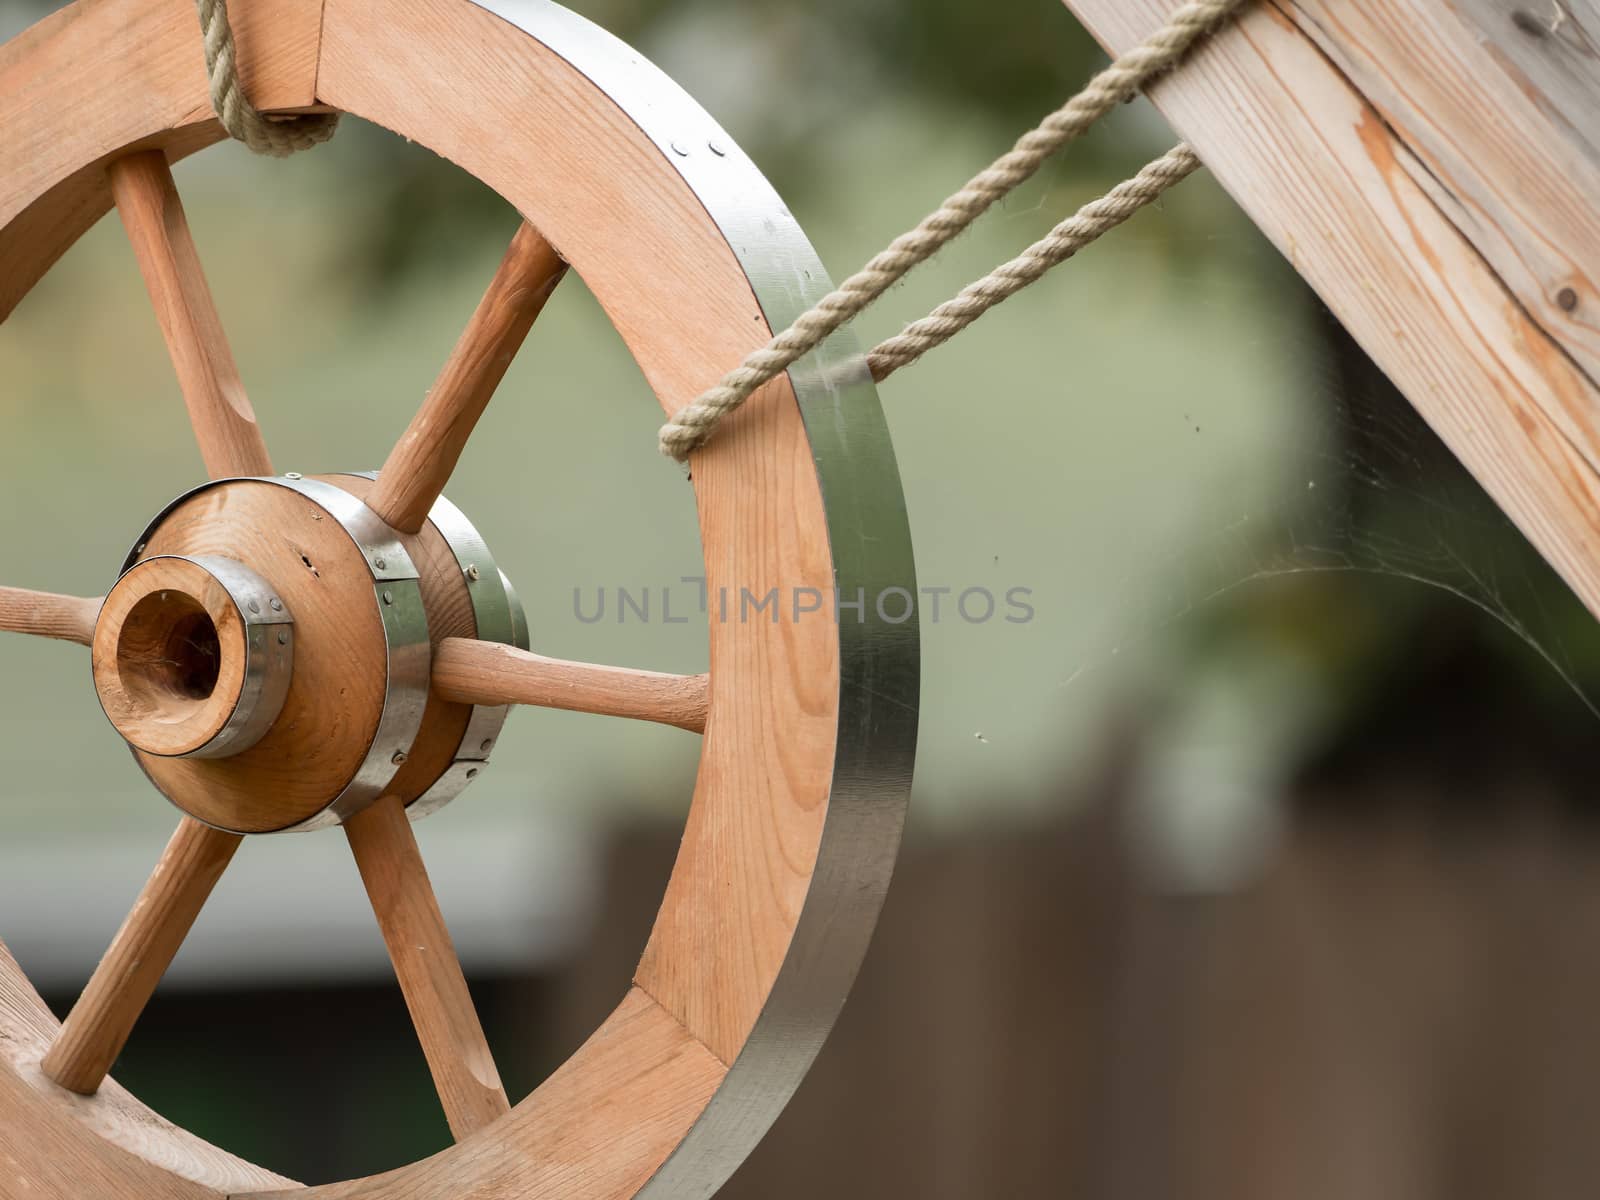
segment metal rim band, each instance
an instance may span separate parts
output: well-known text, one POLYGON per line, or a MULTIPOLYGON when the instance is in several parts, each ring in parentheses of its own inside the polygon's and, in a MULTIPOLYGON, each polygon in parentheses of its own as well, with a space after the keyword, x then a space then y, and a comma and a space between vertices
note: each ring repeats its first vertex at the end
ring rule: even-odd
MULTIPOLYGON (((919 623, 916 615, 897 625, 880 618, 869 600, 860 620, 839 622, 840 704, 834 769, 817 869, 782 966, 759 1018, 718 1091, 683 1141, 637 1195, 636 1200, 708 1196, 728 1178, 783 1109, 825 1040, 867 948, 898 854, 915 756, 920 692, 919 623)), ((471 0, 533 37, 589 79, 649 138, 699 199, 736 256, 772 329, 781 330, 831 290, 830 278, 800 226, 753 162, 686 91, 627 44, 553 0, 471 0)), ((787 372, 804 420, 821 491, 839 595, 880 596, 895 586, 918 594, 907 513, 887 424, 857 339, 843 329, 787 372)))
MULTIPOLYGON (((428 515, 454 556, 467 586, 478 639, 530 649, 526 615, 504 571, 500 569, 481 534, 458 506, 441 494, 428 515)), ((510 706, 474 706, 450 765, 428 789, 407 807, 408 814, 413 821, 432 815, 456 799, 481 774, 509 716, 510 706)), ((379 471, 340 473, 376 482, 379 471)))
POLYGON ((210 481, 175 498, 146 527, 123 566, 121 575, 137 564, 151 537, 177 508, 199 494, 229 484, 251 482, 286 488, 305 497, 335 520, 361 552, 373 580, 375 602, 384 630, 387 654, 386 689, 380 722, 365 759, 344 789, 319 813, 276 832, 301 832, 337 825, 378 799, 397 774, 419 733, 430 689, 431 647, 417 568, 392 529, 356 497, 334 485, 293 474, 283 476, 226 478, 210 481))

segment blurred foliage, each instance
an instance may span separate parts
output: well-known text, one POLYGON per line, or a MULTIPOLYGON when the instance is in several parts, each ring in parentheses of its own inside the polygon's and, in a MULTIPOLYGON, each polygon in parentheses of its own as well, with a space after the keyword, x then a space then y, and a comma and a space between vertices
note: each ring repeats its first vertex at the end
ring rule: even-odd
MULTIPOLYGON (((961 108, 1006 127, 1035 119, 1055 107, 1104 57, 1061 0, 1014 0, 1006 4, 979 5, 966 0, 816 0, 803 6, 771 0, 593 0, 576 7, 625 40, 647 47, 666 27, 687 21, 733 22, 776 40, 784 54, 805 54, 815 88, 832 92, 841 76, 855 82, 853 101, 898 94, 936 108, 961 108)), ((814 97, 793 98, 796 105, 812 104, 814 97)))
MULTIPOLYGON (((875 111, 919 107, 938 121, 954 120, 992 139, 995 154, 1062 102, 1105 58, 1060 0, 1024 0, 1001 7, 972 5, 964 0, 830 0, 804 5, 758 0, 595 0, 572 7, 655 59, 723 122, 792 203, 829 187, 830 140, 875 111)), ((487 233, 515 225, 503 202, 482 184, 438 159, 405 153, 394 139, 347 132, 366 161, 370 192, 361 198, 369 216, 339 269, 361 273, 377 287, 392 286, 409 273, 460 253, 487 233)), ((1138 155, 1097 138, 1079 152, 1091 169, 1103 159, 1129 166, 1138 155)), ((907 225, 922 214, 907 207, 907 225)), ((884 241, 899 227, 880 230, 884 241)))
MULTIPOLYGON (((575 0, 570 6, 657 61, 718 118, 793 204, 829 188, 838 157, 828 145, 874 114, 913 108, 925 111, 934 123, 956 123, 1000 152, 1025 130, 1063 102, 1106 58, 1060 0, 1015 0, 1003 5, 976 5, 967 0, 822 0, 804 5, 768 0, 575 0)), ((362 185, 343 198, 362 214, 332 270, 344 279, 382 291, 458 258, 487 239, 508 238, 516 218, 490 189, 439 158, 411 153, 399 141, 348 121, 340 136, 342 152, 358 156, 362 185)), ((1148 150, 1116 137, 1094 137, 1073 151, 1075 161, 1087 174, 1130 173, 1148 150)), ((10 0, 12 25, 61 6, 61 0, 10 0)), ((912 204, 900 224, 877 231, 883 242, 923 214, 912 204)), ((966 168, 974 172, 987 163, 976 157, 966 168)), ((949 191, 966 179, 952 175, 949 191)))

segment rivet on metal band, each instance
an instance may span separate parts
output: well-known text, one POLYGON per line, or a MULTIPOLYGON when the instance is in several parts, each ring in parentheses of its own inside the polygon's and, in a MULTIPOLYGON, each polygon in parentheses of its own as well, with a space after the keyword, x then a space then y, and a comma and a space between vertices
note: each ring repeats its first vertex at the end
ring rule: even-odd
POLYGON ((294 620, 270 584, 243 564, 217 555, 186 558, 216 579, 227 592, 244 623, 246 658, 244 682, 230 720, 208 744, 183 757, 220 758, 237 754, 257 744, 265 736, 282 709, 292 679, 294 655, 294 620))
MULTIPOLYGON (((480 533, 460 509, 441 495, 430 512, 429 519, 445 540, 457 562, 467 586, 478 639, 530 649, 530 640, 525 611, 505 573, 499 568, 480 533)), ((474 706, 450 767, 407 809, 414 821, 441 810, 481 775, 510 712, 508 706, 474 706)), ((377 471, 348 473, 375 482, 377 471)))

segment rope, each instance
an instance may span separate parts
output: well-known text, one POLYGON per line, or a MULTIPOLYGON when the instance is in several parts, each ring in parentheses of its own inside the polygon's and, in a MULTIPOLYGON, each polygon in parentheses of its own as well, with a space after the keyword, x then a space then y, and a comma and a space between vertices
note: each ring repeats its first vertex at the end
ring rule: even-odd
MULTIPOLYGON (((1165 26, 1096 75, 1090 83, 913 229, 901 235, 860 270, 682 410, 660 429, 661 452, 682 462, 710 438, 721 421, 754 393, 862 312, 892 286, 970 226, 982 213, 1034 175, 1044 162, 1083 133, 1114 107, 1132 98, 1153 79, 1174 66, 1197 40, 1237 9, 1244 0, 1188 0, 1173 13, 1165 26)), ((1030 252, 971 287, 981 293, 1000 292, 1005 284, 988 284, 1034 254, 1030 252)), ((1186 170, 1122 215, 1122 220, 1182 177, 1186 170)), ((1172 157, 1170 153, 1111 194, 1116 195, 1172 157)), ((966 292, 943 308, 968 303, 966 292)), ((1057 229, 1057 234, 1084 216, 1082 212, 1057 229)), ((891 371, 916 357, 894 359, 891 371)), ((987 308, 1025 284, 997 296, 987 308)), ((1066 250, 1065 258, 1093 236, 1066 250)), ((923 329, 916 338, 931 336, 931 329, 923 329)), ((936 313, 925 321, 947 321, 936 313)), ((967 324, 984 310, 980 307, 967 320, 967 324)), ((885 346, 910 335, 910 329, 885 346)), ((927 342, 924 351, 942 339, 927 342)))
POLYGON ((311 114, 270 118, 253 107, 245 96, 239 82, 233 33, 228 15, 227 0, 196 0, 201 28, 213 107, 224 129, 234 138, 244 143, 254 152, 275 157, 284 157, 327 141, 337 131, 338 114, 311 114))
POLYGON ((867 358, 873 379, 878 383, 968 327, 987 311, 1014 295, 1155 200, 1200 167, 1199 159, 1187 144, 1181 143, 1103 196, 1089 203, 1021 254, 968 286, 956 296, 873 349, 867 358))

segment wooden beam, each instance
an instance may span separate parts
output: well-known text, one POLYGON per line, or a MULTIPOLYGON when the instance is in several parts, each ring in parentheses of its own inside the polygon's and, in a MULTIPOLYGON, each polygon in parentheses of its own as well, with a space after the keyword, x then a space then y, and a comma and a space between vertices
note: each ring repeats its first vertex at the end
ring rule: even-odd
MULTIPOLYGON (((1592 385, 1600 380, 1600 285, 1600 206, 1600 25, 1600 0, 1574 0, 1517 7, 1498 0, 1452 0, 1448 3, 1398 3, 1394 0, 1296 0, 1292 16, 1374 107, 1410 153, 1400 164, 1485 260, 1548 338, 1573 359, 1592 385)), ((1588 396, 1562 394, 1566 407, 1554 416, 1594 466, 1600 467, 1600 414, 1588 396)))
MULTIPOLYGON (((1583 111, 1564 112, 1572 87, 1553 84, 1541 97, 1510 116, 1490 117, 1476 97, 1451 106, 1426 94, 1445 73, 1465 90, 1500 92, 1514 77, 1510 56, 1464 46, 1474 0, 1437 4, 1416 0, 1262 0, 1197 50, 1182 67, 1152 88, 1152 99, 1223 184, 1588 606, 1600 615, 1600 390, 1579 363, 1597 351, 1577 311, 1592 307, 1590 286, 1577 267, 1595 260, 1583 167, 1559 168, 1584 157, 1579 145, 1594 137, 1583 111), (1514 270, 1510 263, 1536 241, 1544 242, 1539 260, 1514 270), (1514 164, 1506 158, 1517 137, 1539 143, 1514 164), (1492 68, 1508 78, 1492 82, 1459 74, 1492 68), (1582 289, 1570 314, 1561 288, 1582 289), (1453 21, 1446 51, 1428 30, 1450 29, 1453 21)), ((1175 8, 1178 0, 1066 0, 1112 53, 1139 43, 1175 8)), ((1593 6, 1566 0, 1564 11, 1593 6)))

